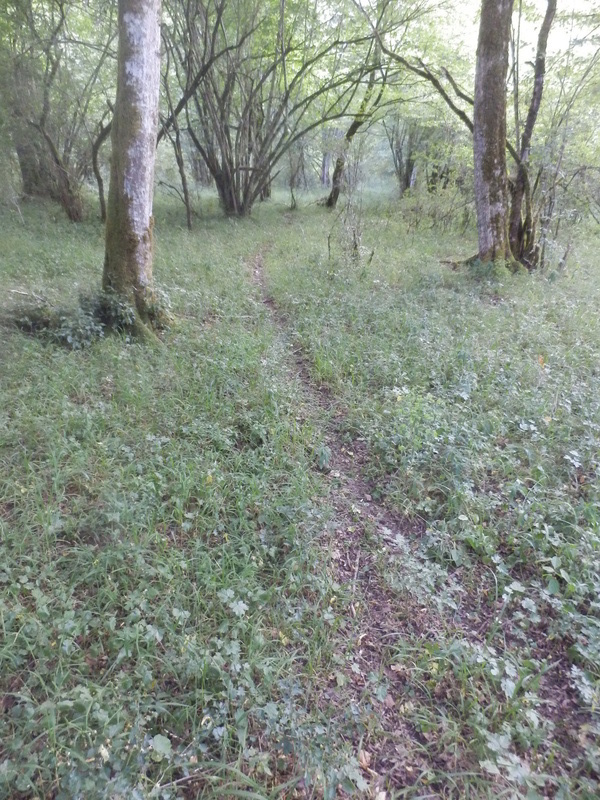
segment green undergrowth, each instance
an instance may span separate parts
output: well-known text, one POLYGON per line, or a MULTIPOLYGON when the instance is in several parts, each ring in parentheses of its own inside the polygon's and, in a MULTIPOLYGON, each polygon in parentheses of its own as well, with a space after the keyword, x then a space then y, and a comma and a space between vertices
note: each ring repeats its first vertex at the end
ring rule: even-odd
POLYGON ((159 351, 130 342, 125 334, 83 336, 85 346, 67 350, 60 339, 14 325, 18 306, 73 309, 100 284, 103 230, 94 218, 74 227, 42 203, 0 210, 0 538, 0 690, 0 798, 284 798, 301 779, 305 796, 333 798, 339 790, 368 798, 370 775, 356 744, 374 752, 381 746, 391 775, 386 798, 597 797, 599 789, 598 715, 600 664, 598 529, 600 298, 593 234, 581 239, 566 270, 536 276, 484 273, 455 265, 473 254, 475 237, 413 227, 397 205, 371 200, 332 214, 313 204, 291 213, 275 202, 257 206, 251 220, 224 219, 215 209, 187 233, 180 208, 157 202, 155 277, 174 318, 159 351), (399 624, 385 640, 383 664, 362 666, 363 655, 351 649, 361 614, 354 587, 337 585, 333 563, 343 542, 334 540, 327 498, 328 418, 294 374, 292 344, 316 385, 326 385, 341 415, 339 438, 349 446, 358 442, 372 496, 414 523, 415 535, 390 528, 385 545, 372 537, 364 542, 370 564, 399 624), (330 708, 332 683, 341 690, 363 669, 369 674, 361 701, 330 708), (263 302, 252 273, 258 254, 277 316, 263 302), (385 700, 394 707, 402 729, 386 730, 385 700))
MULTIPOLYGON (((407 666, 407 685, 424 687, 409 704, 409 716, 429 753, 429 765, 423 771, 427 785, 453 787, 457 796, 498 796, 497 791, 531 792, 529 796, 595 797, 599 790, 600 610, 600 365, 599 276, 593 234, 584 234, 566 272, 550 264, 542 275, 485 273, 459 263, 474 250, 473 241, 424 229, 410 235, 394 211, 382 208, 363 213, 359 251, 347 247, 356 217, 302 220, 284 241, 269 252, 267 269, 270 292, 286 316, 315 380, 332 388, 345 412, 340 433, 348 442, 362 442, 373 495, 414 521, 419 535, 377 550, 379 576, 399 600, 412 598, 443 614, 444 623, 400 639, 389 655, 407 666)), ((422 797, 422 781, 397 795, 422 797)))
POLYGON ((124 335, 105 336, 73 351, 13 325, 13 305, 25 299, 76 305, 78 293, 98 285, 102 260, 101 228, 91 220, 81 228, 51 219, 48 208, 36 204, 23 207, 23 220, 4 211, 2 259, 3 301, 0 419, 0 626, 0 680, 3 714, 0 720, 0 797, 103 798, 281 796, 287 781, 302 778, 326 788, 359 776, 354 753, 341 737, 326 750, 328 716, 316 706, 315 694, 331 661, 340 620, 329 608, 333 596, 344 606, 328 568, 327 510, 312 469, 316 431, 302 418, 298 383, 283 368, 285 354, 271 322, 250 283, 248 263, 263 233, 256 223, 209 220, 192 236, 178 227, 172 209, 158 207, 156 272, 171 301, 175 321, 160 352, 130 343, 124 335))

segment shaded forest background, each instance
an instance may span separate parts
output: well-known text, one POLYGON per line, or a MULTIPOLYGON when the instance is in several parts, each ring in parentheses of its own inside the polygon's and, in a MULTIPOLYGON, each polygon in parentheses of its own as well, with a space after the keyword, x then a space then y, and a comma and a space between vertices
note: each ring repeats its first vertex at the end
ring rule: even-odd
MULTIPOLYGON (((198 195, 206 188, 215 189, 225 214, 246 215, 277 186, 287 186, 292 207, 302 189, 323 190, 329 206, 335 205, 340 189, 367 177, 372 188, 394 178, 397 191, 418 197, 424 213, 466 226, 473 217, 472 110, 478 4, 429 3, 425 0, 403 3, 261 3, 217 1, 163 3, 161 105, 158 138, 158 185, 180 198, 188 228, 200 210, 198 195)), ((7 197, 44 196, 54 199, 73 222, 86 214, 84 192, 94 186, 104 219, 116 74, 117 15, 115 2, 23 2, 4 2, 0 33, 0 74, 3 182, 7 197)), ((513 254, 530 268, 543 264, 566 222, 585 216, 599 217, 598 135, 595 123, 598 105, 598 13, 592 3, 517 3, 512 21, 508 49, 506 143, 513 211, 510 232, 513 254)), ((568 242, 560 257, 568 257, 568 242)))

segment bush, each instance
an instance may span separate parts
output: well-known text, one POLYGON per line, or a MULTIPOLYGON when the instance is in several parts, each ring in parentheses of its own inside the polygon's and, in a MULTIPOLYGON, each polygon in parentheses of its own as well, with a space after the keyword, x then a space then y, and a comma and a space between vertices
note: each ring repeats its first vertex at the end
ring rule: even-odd
MULTIPOLYGON (((73 350, 80 350, 88 347, 94 342, 104 337, 106 331, 111 330, 128 336, 132 334, 136 318, 135 309, 121 297, 112 291, 103 291, 80 296, 79 304, 75 309, 53 307, 48 301, 39 299, 37 304, 20 307, 14 317, 15 324, 23 331, 40 338, 47 342, 61 345, 73 350)), ((171 321, 170 302, 167 294, 159 290, 154 295, 149 311, 150 320, 154 328, 166 329, 171 321)))

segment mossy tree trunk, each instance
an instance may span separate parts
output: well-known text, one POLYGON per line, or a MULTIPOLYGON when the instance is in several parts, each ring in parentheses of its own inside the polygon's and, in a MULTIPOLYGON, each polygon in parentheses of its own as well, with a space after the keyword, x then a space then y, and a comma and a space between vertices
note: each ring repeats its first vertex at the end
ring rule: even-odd
POLYGON ((23 195, 49 198, 60 203, 71 221, 78 222, 83 219, 83 205, 77 182, 62 159, 51 138, 44 129, 30 123, 31 131, 22 132, 15 136, 16 144, 15 149, 17 154, 22 180, 23 195))
POLYGON ((84 211, 82 198, 77 183, 68 166, 62 158, 52 138, 47 132, 43 124, 39 129, 47 145, 55 172, 58 195, 58 199, 69 219, 73 222, 82 222, 84 215, 84 211))
POLYGON ((478 42, 476 67, 473 130, 475 178, 475 194, 479 250, 479 260, 484 261, 513 261, 509 240, 509 202, 506 157, 506 82, 508 67, 508 58, 513 0, 483 0, 478 42))
POLYGON ((53 168, 42 145, 22 133, 14 137, 16 143, 15 148, 21 173, 23 195, 30 196, 48 197, 53 200, 58 200, 59 196, 53 168))
POLYGON ((108 200, 103 288, 118 293, 135 307, 140 324, 148 322, 153 295, 152 261, 153 257, 152 235, 153 221, 152 213, 160 76, 160 0, 118 0, 119 32, 117 94, 112 125, 112 158, 108 200))

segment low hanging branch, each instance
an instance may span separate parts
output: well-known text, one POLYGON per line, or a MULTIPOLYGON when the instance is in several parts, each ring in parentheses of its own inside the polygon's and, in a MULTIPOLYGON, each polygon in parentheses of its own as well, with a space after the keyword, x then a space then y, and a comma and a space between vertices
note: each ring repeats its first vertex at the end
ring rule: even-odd
MULTIPOLYGON (((382 52, 388 56, 394 61, 413 73, 427 80, 435 89, 455 115, 461 120, 472 134, 474 128, 472 120, 465 111, 458 106, 435 72, 421 60, 415 65, 382 44, 381 46, 382 52)), ((472 106, 474 105, 474 99, 461 89, 456 81, 444 66, 441 71, 444 77, 450 84, 455 95, 460 99, 472 106)), ((520 163, 520 156, 513 144, 507 140, 506 145, 507 150, 516 163, 520 163)))

